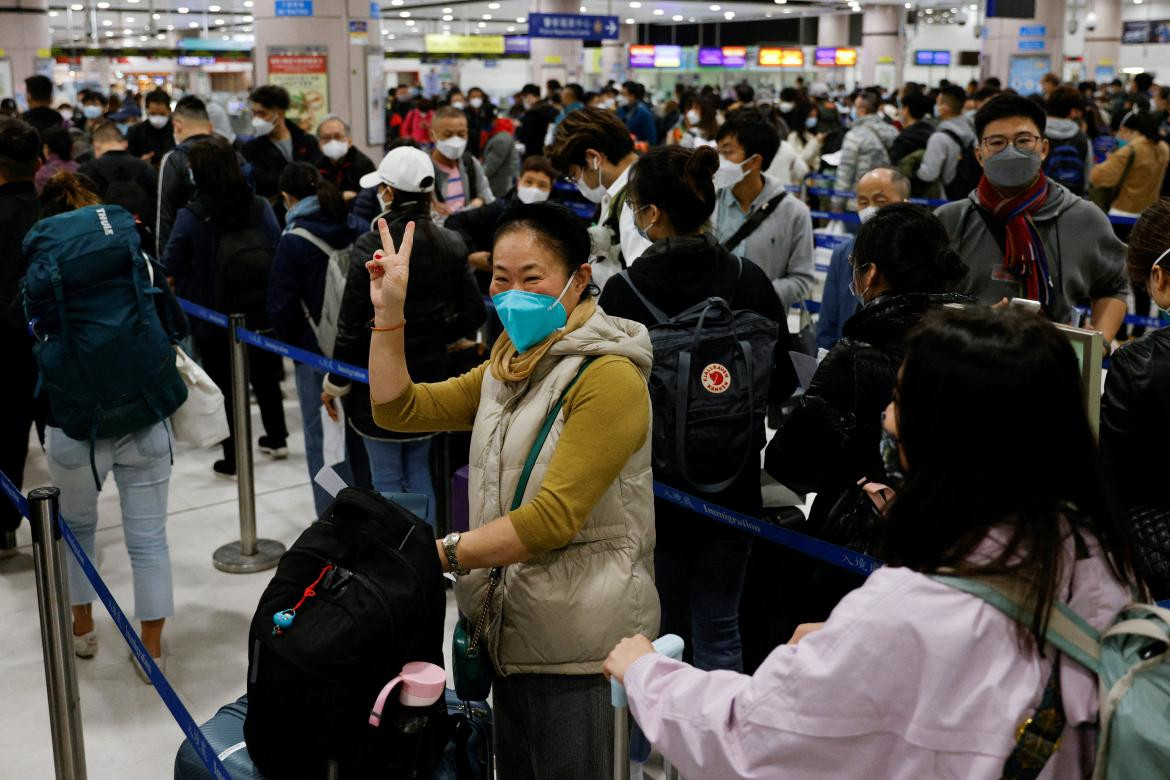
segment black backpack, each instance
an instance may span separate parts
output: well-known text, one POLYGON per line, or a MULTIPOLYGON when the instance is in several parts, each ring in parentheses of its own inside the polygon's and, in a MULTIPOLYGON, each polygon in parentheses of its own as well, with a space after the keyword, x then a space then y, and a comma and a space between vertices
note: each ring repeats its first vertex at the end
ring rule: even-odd
POLYGON ((408 714, 393 695, 379 728, 367 721, 379 691, 411 660, 444 665, 442 646, 446 601, 442 575, 431 528, 409 512, 370 490, 344 488, 320 520, 308 527, 281 559, 274 576, 261 598, 249 633, 248 712, 244 730, 247 747, 258 769, 268 778, 321 780, 330 760, 338 762, 338 780, 429 777, 447 743, 450 732, 444 702, 408 714), (273 615, 296 608, 295 617, 288 627, 277 632, 273 615), (410 715, 425 716, 413 719, 413 735, 398 726, 410 715))
MULTIPOLYGON (((759 448, 763 441, 769 389, 779 329, 776 323, 750 310, 733 310, 726 300, 714 296, 671 318, 651 303, 635 286, 626 270, 620 274, 657 323, 649 328, 655 358, 648 387, 653 409, 652 457, 656 479, 704 493, 717 493, 730 487, 746 468, 758 470, 759 448)), ((742 258, 736 257, 742 277, 742 258)))
POLYGON ((1085 162, 1088 151, 1088 140, 1082 133, 1078 132, 1073 138, 1057 140, 1049 139, 1051 145, 1049 154, 1044 163, 1045 175, 1063 185, 1076 195, 1081 197, 1087 190, 1087 183, 1085 173, 1085 162))
POLYGON ((974 143, 965 143, 961 137, 951 130, 946 128, 940 128, 939 132, 946 134, 960 147, 960 155, 957 163, 954 177, 943 185, 949 199, 954 200, 964 198, 977 187, 982 175, 982 167, 976 157, 974 143))
POLYGON ((246 222, 240 227, 225 231, 214 225, 201 203, 196 199, 187 206, 195 215, 206 223, 215 236, 215 288, 212 308, 224 314, 243 313, 246 317, 247 328, 260 331, 270 326, 266 307, 269 275, 273 260, 275 247, 263 230, 261 209, 258 201, 254 199, 246 222))

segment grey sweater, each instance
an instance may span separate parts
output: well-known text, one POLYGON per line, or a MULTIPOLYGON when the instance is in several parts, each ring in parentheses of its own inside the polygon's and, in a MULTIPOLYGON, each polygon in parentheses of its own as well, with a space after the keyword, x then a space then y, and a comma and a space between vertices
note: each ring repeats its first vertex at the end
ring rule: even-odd
MULTIPOLYGON (((1043 243, 1055 292, 1051 315, 1056 322, 1073 323, 1075 305, 1105 298, 1125 299, 1128 286, 1125 271, 1126 246, 1116 237, 1107 216, 1093 203, 1076 197, 1060 184, 1049 179, 1049 194, 1045 203, 1033 218, 1043 243)), ((1002 276, 1003 250, 977 210, 977 192, 973 191, 966 199, 942 206, 935 212, 946 228, 954 246, 969 269, 967 275, 953 286, 951 291, 972 295, 984 304, 993 304, 1004 298, 1020 297, 1019 282, 997 278, 1002 276)))

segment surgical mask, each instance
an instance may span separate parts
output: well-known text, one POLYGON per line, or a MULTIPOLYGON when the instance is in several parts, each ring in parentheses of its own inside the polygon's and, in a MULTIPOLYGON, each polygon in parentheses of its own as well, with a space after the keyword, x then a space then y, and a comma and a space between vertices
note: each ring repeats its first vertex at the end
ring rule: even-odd
POLYGON ((82 112, 85 118, 91 120, 101 117, 103 112, 101 105, 86 105, 82 107, 82 112))
POLYGON ((905 479, 902 469, 898 440, 882 426, 879 452, 886 475, 885 483, 896 491, 901 489, 905 479))
POLYGON ((701 116, 699 112, 692 109, 687 111, 686 115, 686 119, 689 124, 693 125, 697 125, 701 120, 701 116))
POLYGON ((743 169, 743 163, 734 163, 721 156, 719 167, 713 178, 713 182, 716 189, 725 189, 733 187, 741 181, 747 174, 743 169))
POLYGON ((861 222, 864 223, 871 219, 878 212, 878 207, 874 206, 869 206, 859 210, 858 214, 861 222))
POLYGON ((482 107, 483 103, 483 99, 479 97, 471 97, 468 102, 473 109, 478 109, 482 107))
POLYGON ((805 125, 806 129, 812 130, 818 127, 819 121, 819 117, 807 117, 805 120, 805 125))
POLYGON ((617 106, 625 106, 628 102, 625 96, 618 94, 614 100, 617 106))
MULTIPOLYGON (((648 242, 652 243, 655 241, 648 234, 649 229, 654 226, 655 222, 652 222, 648 225, 644 227, 638 225, 637 221, 635 219, 634 226, 636 231, 642 238, 648 242)), ((649 206, 644 206, 637 209, 638 213, 649 206)))
POLYGON ((456 160, 461 157, 467 145, 467 139, 457 136, 452 136, 448 138, 440 141, 436 141, 436 148, 446 159, 456 160))
POLYGON ((1126 139, 1118 137, 1116 140, 1116 149, 1120 149, 1126 146, 1129 143, 1126 139))
POLYGON ((129 128, 129 123, 116 123, 120 132, 124 137, 127 133, 129 128))
POLYGON ((594 158, 596 165, 591 167, 592 170, 597 172, 599 184, 595 187, 589 185, 585 182, 583 174, 574 184, 583 197, 594 203, 601 203, 608 190, 601 181, 600 167, 600 163, 594 158))
POLYGON ((266 136, 273 132, 275 125, 268 120, 257 117, 253 117, 252 122, 252 126, 256 135, 259 136, 266 136))
POLYGON ((349 146, 346 141, 339 139, 334 139, 322 145, 321 150, 324 155, 328 158, 335 161, 339 160, 347 154, 349 146))
POLYGON ((462 101, 454 101, 450 104, 453 109, 462 111, 466 104, 462 101))
POLYGON ((385 200, 381 192, 377 192, 376 195, 381 214, 390 210, 392 203, 392 201, 385 200))
POLYGON ((72 110, 60 110, 59 113, 62 118, 65 122, 72 122, 74 114, 72 110))
POLYGON ((538 187, 517 187, 517 196, 520 201, 525 204, 538 203, 544 202, 548 200, 550 193, 538 187))
POLYGON ((567 313, 561 301, 574 280, 571 275, 565 287, 557 298, 544 294, 521 290, 509 290, 493 295, 492 300, 505 330, 518 352, 522 353, 542 342, 555 331, 565 326, 567 322, 567 313))
POLYGON ((148 121, 153 128, 158 129, 165 127, 169 120, 169 116, 165 115, 148 115, 148 121))
POLYGON ((778 106, 780 113, 788 113, 792 111, 795 107, 795 103, 788 101, 781 101, 778 106))
POLYGON ((606 110, 613 110, 616 106, 616 100, 608 98, 602 101, 601 107, 606 110))
POLYGON ((984 174, 992 184, 1000 187, 1013 188, 1025 186, 1034 181, 1041 167, 1042 161, 1039 153, 1019 151, 1012 143, 1004 149, 984 161, 984 174))

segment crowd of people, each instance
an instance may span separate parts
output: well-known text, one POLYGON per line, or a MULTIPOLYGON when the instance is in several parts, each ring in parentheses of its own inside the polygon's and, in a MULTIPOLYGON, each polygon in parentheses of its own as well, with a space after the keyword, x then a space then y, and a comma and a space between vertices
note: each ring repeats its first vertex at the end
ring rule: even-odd
MULTIPOLYGON (((111 470, 118 484, 144 642, 162 660, 162 623, 174 613, 165 527, 172 447, 166 420, 180 399, 147 403, 155 416, 80 430, 65 409, 77 399, 48 376, 55 322, 33 295, 69 231, 82 224, 146 259, 116 271, 158 298, 148 320, 196 356, 231 404, 229 347, 221 328, 184 317, 175 297, 246 318, 247 328, 369 370, 369 385, 301 363, 293 369, 310 480, 324 465, 325 426, 345 418, 346 460, 334 466, 349 484, 426 498, 425 522, 439 525, 433 435, 460 431, 470 475, 470 531, 435 540, 440 567, 455 574, 459 612, 482 621, 494 670, 495 752, 500 777, 603 777, 613 764, 608 676, 623 681, 643 735, 689 777, 844 777, 861 765, 888 777, 999 776, 1046 685, 1063 690, 1066 738, 1051 760, 1057 777, 1085 773, 1099 706, 1088 670, 1044 652, 1048 611, 1062 601, 1103 631, 1133 594, 1170 596, 1165 505, 1150 434, 1165 417, 1167 331, 1126 332, 1126 312, 1170 311, 1169 91, 1141 73, 1128 85, 1070 85, 1046 76, 1042 94, 1020 96, 997 81, 842 90, 800 83, 775 94, 682 85, 653 106, 642 84, 524 86, 505 107, 476 87, 427 97, 404 83, 389 92, 387 149, 377 164, 354 145, 348 117, 329 116, 309 130, 289 119, 290 97, 282 87, 262 84, 248 95, 252 135, 238 138, 216 103, 154 91, 138 102, 86 91, 76 116, 42 76, 27 80, 28 112, 0 121, 0 238, 3 242, 4 351, 16 397, 0 439, 0 469, 19 485, 35 422, 74 532, 92 553, 98 491, 111 470), (655 481, 751 516, 764 513, 759 458, 767 475, 800 495, 817 495, 798 530, 879 557, 887 566, 866 578, 811 561, 786 561, 767 592, 745 592, 745 578, 772 554, 743 534, 655 496, 655 481), (1098 331, 1112 354, 1096 440, 1086 412, 1077 355, 1054 323, 1098 331), (1019 625, 987 603, 931 577, 944 572, 1009 578, 1025 591, 1030 620, 1019 625), (688 637, 687 664, 656 656, 648 640, 665 632, 688 637), (819 233, 834 245, 819 302, 815 255, 819 233), (811 378, 798 376, 792 352, 817 362, 811 378)), ((249 346, 250 380, 264 426, 258 449, 274 459, 289 457, 280 357, 249 346)), ((91 592, 75 566, 70 573, 76 655, 95 655, 91 592)), ((0 507, 0 553, 13 546, 19 517, 0 507)), ((236 443, 229 435, 212 471, 234 479, 236 443)), ((331 497, 313 484, 318 515, 331 497)))

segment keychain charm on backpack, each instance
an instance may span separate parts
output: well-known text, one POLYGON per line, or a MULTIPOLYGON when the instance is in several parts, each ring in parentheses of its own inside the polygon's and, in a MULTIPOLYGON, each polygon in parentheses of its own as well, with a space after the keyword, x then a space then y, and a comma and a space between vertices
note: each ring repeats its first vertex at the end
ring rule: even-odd
POLYGON ((334 564, 328 564, 322 570, 314 582, 305 589, 300 600, 290 609, 281 610, 273 615, 274 628, 271 634, 275 637, 282 636, 286 630, 290 628, 294 621, 297 612, 309 597, 317 596, 315 589, 327 573, 334 568, 334 564))

